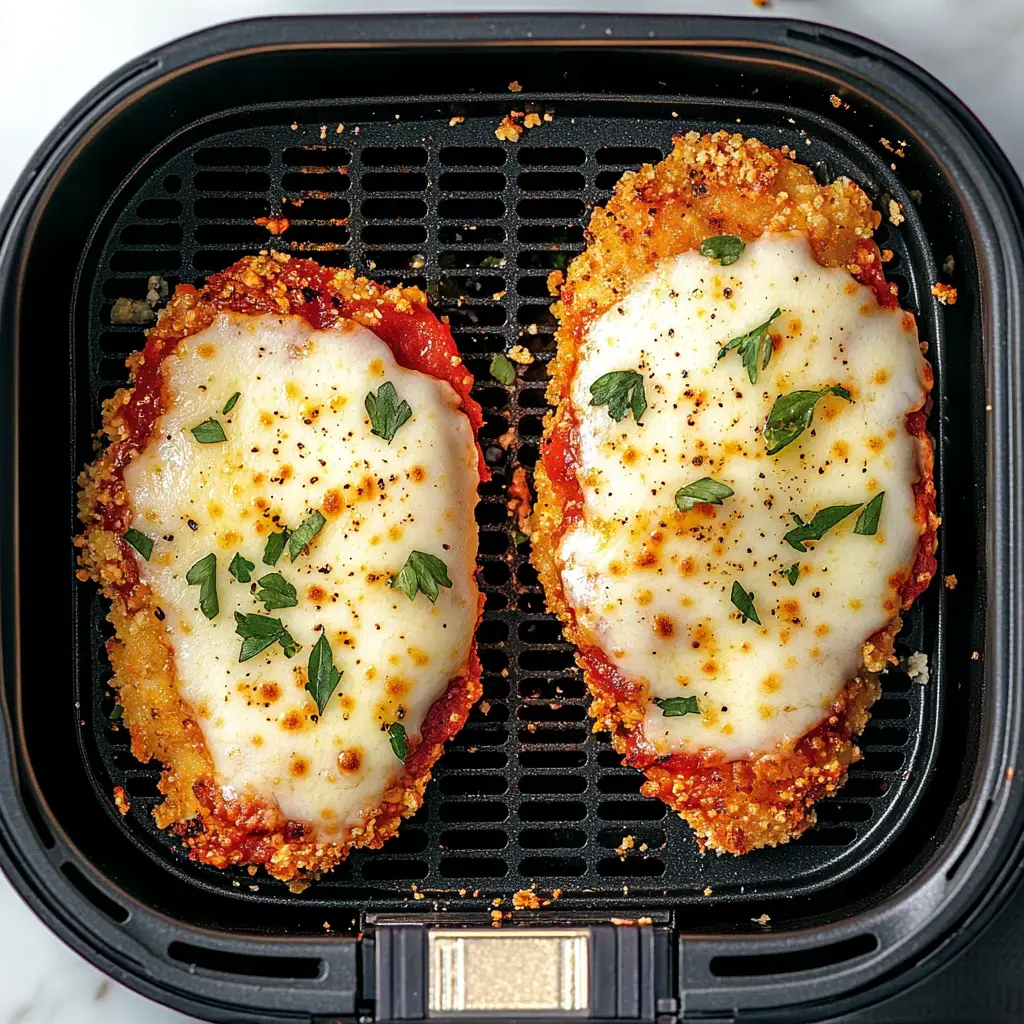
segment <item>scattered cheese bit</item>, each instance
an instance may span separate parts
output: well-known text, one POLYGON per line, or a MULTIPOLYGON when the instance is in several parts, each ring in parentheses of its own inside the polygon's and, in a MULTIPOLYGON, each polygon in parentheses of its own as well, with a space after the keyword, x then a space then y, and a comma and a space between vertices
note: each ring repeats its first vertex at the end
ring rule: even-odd
POLYGON ((528 365, 534 362, 535 357, 525 346, 516 344, 508 351, 508 358, 513 361, 522 365, 528 365))
POLYGON ((905 218, 902 213, 902 207, 896 200, 890 199, 888 204, 889 216, 889 220, 893 225, 898 226, 904 222, 905 218))
POLYGON ((916 652, 909 656, 906 660, 905 668, 909 677, 912 681, 921 685, 925 685, 929 682, 930 674, 927 655, 921 652, 916 652))
POLYGON ((514 80, 508 84, 508 89, 510 92, 517 93, 521 92, 522 88, 519 82, 514 80))
POLYGON ((325 141, 327 134, 327 129, 326 125, 321 125, 320 130, 320 139, 325 141))
POLYGON ((958 296, 956 287, 940 282, 932 286, 931 293, 939 302, 945 305, 955 305, 958 296))
POLYGON ((944 582, 946 587, 951 590, 956 588, 958 581, 955 574, 949 574, 944 577, 944 582))
POLYGON ((336 134, 342 134, 345 127, 343 123, 339 123, 335 130, 336 134))

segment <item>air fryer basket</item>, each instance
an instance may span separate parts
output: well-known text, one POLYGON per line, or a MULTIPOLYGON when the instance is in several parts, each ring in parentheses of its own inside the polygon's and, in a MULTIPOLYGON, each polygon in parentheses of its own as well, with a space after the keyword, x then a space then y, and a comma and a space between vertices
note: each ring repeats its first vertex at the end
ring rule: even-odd
POLYGON ((432 928, 488 928, 497 910, 503 929, 577 928, 589 962, 584 1004, 591 1016, 648 1019, 832 1000, 883 994, 899 967, 922 961, 1016 869, 1019 819, 1016 609, 1009 602, 1020 560, 1011 472, 1017 461, 1017 335, 1022 276, 1019 184, 971 116, 921 72, 861 39, 799 23, 724 19, 498 19, 297 19, 242 23, 194 36, 145 58, 96 90, 51 138, 8 205, 0 268, 1 368, 15 416, 3 424, 2 619, 6 759, 0 777, 0 848, 6 870, 50 925, 115 976, 160 999, 215 1019, 346 1017, 413 1019, 441 1006, 432 928), (937 377, 932 417, 940 508, 940 576, 956 575, 954 590, 936 583, 908 616, 896 650, 929 654, 928 685, 889 672, 846 788, 819 806, 819 824, 797 843, 740 858, 701 856, 687 827, 662 804, 639 796, 641 780, 589 726, 585 688, 534 576, 504 494, 514 466, 536 463, 553 326, 545 277, 582 248, 585 222, 624 170, 662 158, 676 133, 729 128, 793 150, 822 177, 848 174, 885 210, 896 199, 907 221, 879 229, 903 306, 915 312, 937 377), (246 254, 272 248, 425 288, 454 331, 487 417, 481 440, 494 476, 479 504, 481 585, 488 601, 479 635, 485 697, 437 766, 422 810, 380 851, 365 851, 300 894, 244 869, 222 872, 188 862, 177 839, 153 827, 159 766, 138 764, 112 711, 104 603, 90 584, 72 583, 74 474, 90 456, 102 401, 126 380, 124 357, 142 345, 142 328, 111 325, 113 299, 144 296, 149 275, 192 284, 246 254), (488 377, 490 358, 520 343, 536 356, 511 390, 488 377), (494 136, 509 110, 536 111, 543 120, 513 145, 494 136), (958 304, 942 308, 929 293, 939 279, 956 284, 958 304), (514 893, 534 888, 542 909, 513 910, 514 893), (253 223, 266 215, 291 221, 280 237, 253 223), (111 798, 122 785, 132 805, 123 818, 111 798))

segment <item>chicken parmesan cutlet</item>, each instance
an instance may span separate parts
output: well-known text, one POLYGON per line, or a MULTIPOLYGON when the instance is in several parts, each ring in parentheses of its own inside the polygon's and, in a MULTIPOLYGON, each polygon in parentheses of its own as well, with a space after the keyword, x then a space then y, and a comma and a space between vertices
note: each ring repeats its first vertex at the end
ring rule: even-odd
POLYGON ((935 571, 936 528, 932 444, 925 430, 933 376, 919 344, 915 317, 900 309, 872 234, 881 219, 864 192, 845 177, 821 186, 790 152, 724 133, 678 137, 666 160, 623 175, 607 205, 591 215, 587 249, 572 262, 553 309, 559 323, 551 375, 531 534, 533 560, 591 690, 594 730, 607 730, 625 763, 646 773, 643 794, 663 799, 694 827, 700 847, 739 854, 796 838, 816 820, 812 804, 841 787, 880 688, 876 675, 895 659, 892 646, 904 611, 926 589, 935 571))
POLYGON ((103 421, 109 444, 80 478, 80 578, 96 580, 109 602, 115 636, 107 643, 115 690, 137 759, 164 764, 155 821, 181 835, 193 859, 218 867, 263 864, 271 875, 297 886, 342 861, 353 846, 379 847, 420 804, 433 764, 482 691, 474 638, 482 604, 475 579, 477 486, 486 473, 475 435, 483 419, 448 327, 431 313, 419 288, 390 288, 286 254, 245 258, 197 289, 181 285, 138 353, 130 358, 131 384, 105 403, 103 421))

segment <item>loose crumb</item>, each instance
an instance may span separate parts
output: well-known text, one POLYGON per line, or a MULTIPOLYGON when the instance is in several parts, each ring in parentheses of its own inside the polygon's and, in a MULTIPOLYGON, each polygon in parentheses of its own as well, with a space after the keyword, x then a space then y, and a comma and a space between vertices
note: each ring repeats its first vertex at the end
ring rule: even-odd
POLYGON ((290 221, 284 217, 268 218, 270 217, 259 217, 254 220, 254 224, 265 227, 271 235, 278 236, 287 231, 290 226, 290 221))
POLYGON ((528 890, 519 890, 513 896, 513 906, 517 909, 539 909, 541 905, 541 901, 535 892, 528 890))
POLYGON ((882 250, 881 251, 881 261, 884 263, 890 262, 894 258, 894 254, 893 250, 887 248, 882 250))
POLYGON ((449 126, 452 127, 464 123, 466 119, 464 116, 453 116, 449 122, 449 126))
POLYGON ((518 93, 522 91, 522 88, 519 82, 513 79, 508 85, 508 90, 514 93, 518 93))
POLYGON ((888 204, 889 216, 889 220, 893 225, 898 226, 905 221, 901 205, 894 199, 890 199, 888 204))
POLYGON ((885 137, 881 137, 879 141, 884 148, 890 152, 894 152, 894 148, 889 140, 885 137))
POLYGON ((479 706, 480 711, 484 716, 488 715, 491 708, 491 704, 487 701, 482 701, 479 706))
POLYGON ((635 837, 631 835, 628 835, 622 838, 620 845, 615 849, 621 861, 625 859, 627 852, 633 849, 635 844, 635 837))
POLYGON ((540 115, 533 113, 528 113, 525 118, 524 124, 527 129, 533 128, 539 126, 542 122, 540 115))
POLYGON ((980 656, 978 651, 972 651, 971 658, 972 661, 979 661, 980 656))
POLYGON ((534 362, 535 357, 525 346, 516 344, 508 351, 508 358, 514 362, 524 365, 528 365, 534 362))
POLYGON ((500 123, 495 132, 495 136, 500 140, 514 143, 518 142, 523 131, 523 127, 515 122, 507 115, 500 123))
POLYGON ((492 910, 490 914, 492 921, 492 927, 499 928, 501 924, 502 912, 498 910, 492 910))
POLYGON ((942 266, 945 273, 951 275, 955 272, 956 264, 955 257, 952 255, 947 255, 943 262, 942 266))
POLYGON ((763 926, 767 925, 771 919, 767 913, 763 913, 760 917, 751 919, 755 923, 757 923, 763 926))
POLYGON ((345 127, 343 123, 339 123, 336 128, 335 131, 336 134, 343 134, 345 127))
POLYGON ((558 296, 560 288, 564 282, 564 274, 562 270, 556 269, 549 274, 547 278, 547 289, 550 295, 554 297, 558 296))
POLYGON ((956 287, 940 282, 932 286, 931 293, 939 302, 945 305, 955 305, 958 296, 956 287))
POLYGON ((552 899, 557 900, 561 898, 562 894, 562 890, 560 888, 556 888, 552 890, 552 899))
POLYGON ((829 97, 830 102, 834 108, 838 109, 842 105, 842 101, 838 95, 832 94, 829 97))
POLYGON ((492 901, 492 906, 499 907, 503 901, 501 897, 495 897, 492 901))
POLYGON ((321 125, 320 130, 320 139, 325 140, 327 136, 327 125, 321 125))
POLYGON ((710 897, 713 893, 712 888, 706 887, 703 893, 705 897, 710 897))
POLYGON ((958 581, 955 574, 949 574, 944 577, 944 582, 946 587, 951 590, 956 588, 958 581))
POLYGON ((1005 778, 1007 782, 1011 782, 1014 778, 1015 772, 1014 766, 1011 765, 1006 767, 1005 774, 1005 778))
POLYGON ((113 796, 115 804, 120 814, 124 816, 128 814, 130 809, 130 802, 123 787, 119 786, 115 786, 113 792, 113 796))

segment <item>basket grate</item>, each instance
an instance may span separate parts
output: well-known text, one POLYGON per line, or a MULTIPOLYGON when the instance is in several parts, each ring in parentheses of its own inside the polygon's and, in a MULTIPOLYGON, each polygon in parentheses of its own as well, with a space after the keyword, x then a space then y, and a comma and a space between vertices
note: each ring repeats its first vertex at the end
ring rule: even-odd
MULTIPOLYGON (((640 899, 650 908, 703 900, 706 887, 720 899, 808 894, 859 868, 885 845, 913 805, 921 781, 910 769, 933 740, 937 716, 928 692, 897 672, 883 678, 884 692, 861 744, 864 754, 839 797, 819 805, 819 824, 797 843, 738 859, 700 856, 688 827, 662 804, 639 796, 642 775, 623 767, 604 735, 590 733, 585 687, 543 597, 503 491, 516 463, 531 470, 538 456, 547 363, 554 349, 546 276, 582 249, 589 210, 606 198, 622 172, 663 156, 682 123, 660 107, 645 116, 558 115, 512 145, 496 141, 497 104, 482 104, 455 127, 427 105, 407 105, 349 125, 340 107, 324 125, 310 108, 281 111, 195 138, 129 183, 108 213, 92 278, 87 281, 92 416, 98 424, 100 402, 126 381, 124 357, 142 344, 141 328, 111 326, 110 309, 116 296, 144 297, 148 274, 199 285, 205 275, 264 247, 356 269, 382 282, 421 285, 450 323, 486 414, 481 442, 495 479, 480 489, 480 582, 487 604, 478 636, 485 696, 438 764, 422 810, 381 851, 357 851, 342 867, 297 898, 276 882, 190 864, 173 838, 156 830, 151 817, 159 769, 139 764, 130 754, 127 730, 108 720, 113 704, 103 643, 109 633, 103 601, 90 588, 78 588, 79 607, 92 618, 90 656, 79 681, 88 769, 112 816, 151 857, 196 885, 251 899, 313 904, 339 900, 371 910, 398 909, 417 892, 448 907, 480 895, 507 897, 523 887, 583 897, 591 909, 640 899), (489 379, 489 360, 513 344, 523 344, 536 356, 512 390, 489 379), (132 809, 122 821, 109 800, 113 785, 125 786, 132 809), (255 218, 287 216, 287 232, 272 237, 255 218), (631 851, 618 853, 625 836, 635 837, 631 851)), ((917 309, 919 299, 902 240, 893 233, 883 243, 897 252, 891 268, 905 308, 917 309)), ((938 606, 927 600, 912 613, 903 633, 905 649, 928 649, 938 606)), ((872 186, 845 150, 817 139, 807 155, 872 186)), ((800 134, 770 118, 743 127, 771 144, 798 146, 800 134)), ((714 131, 715 124, 687 123, 686 128, 714 131)))

